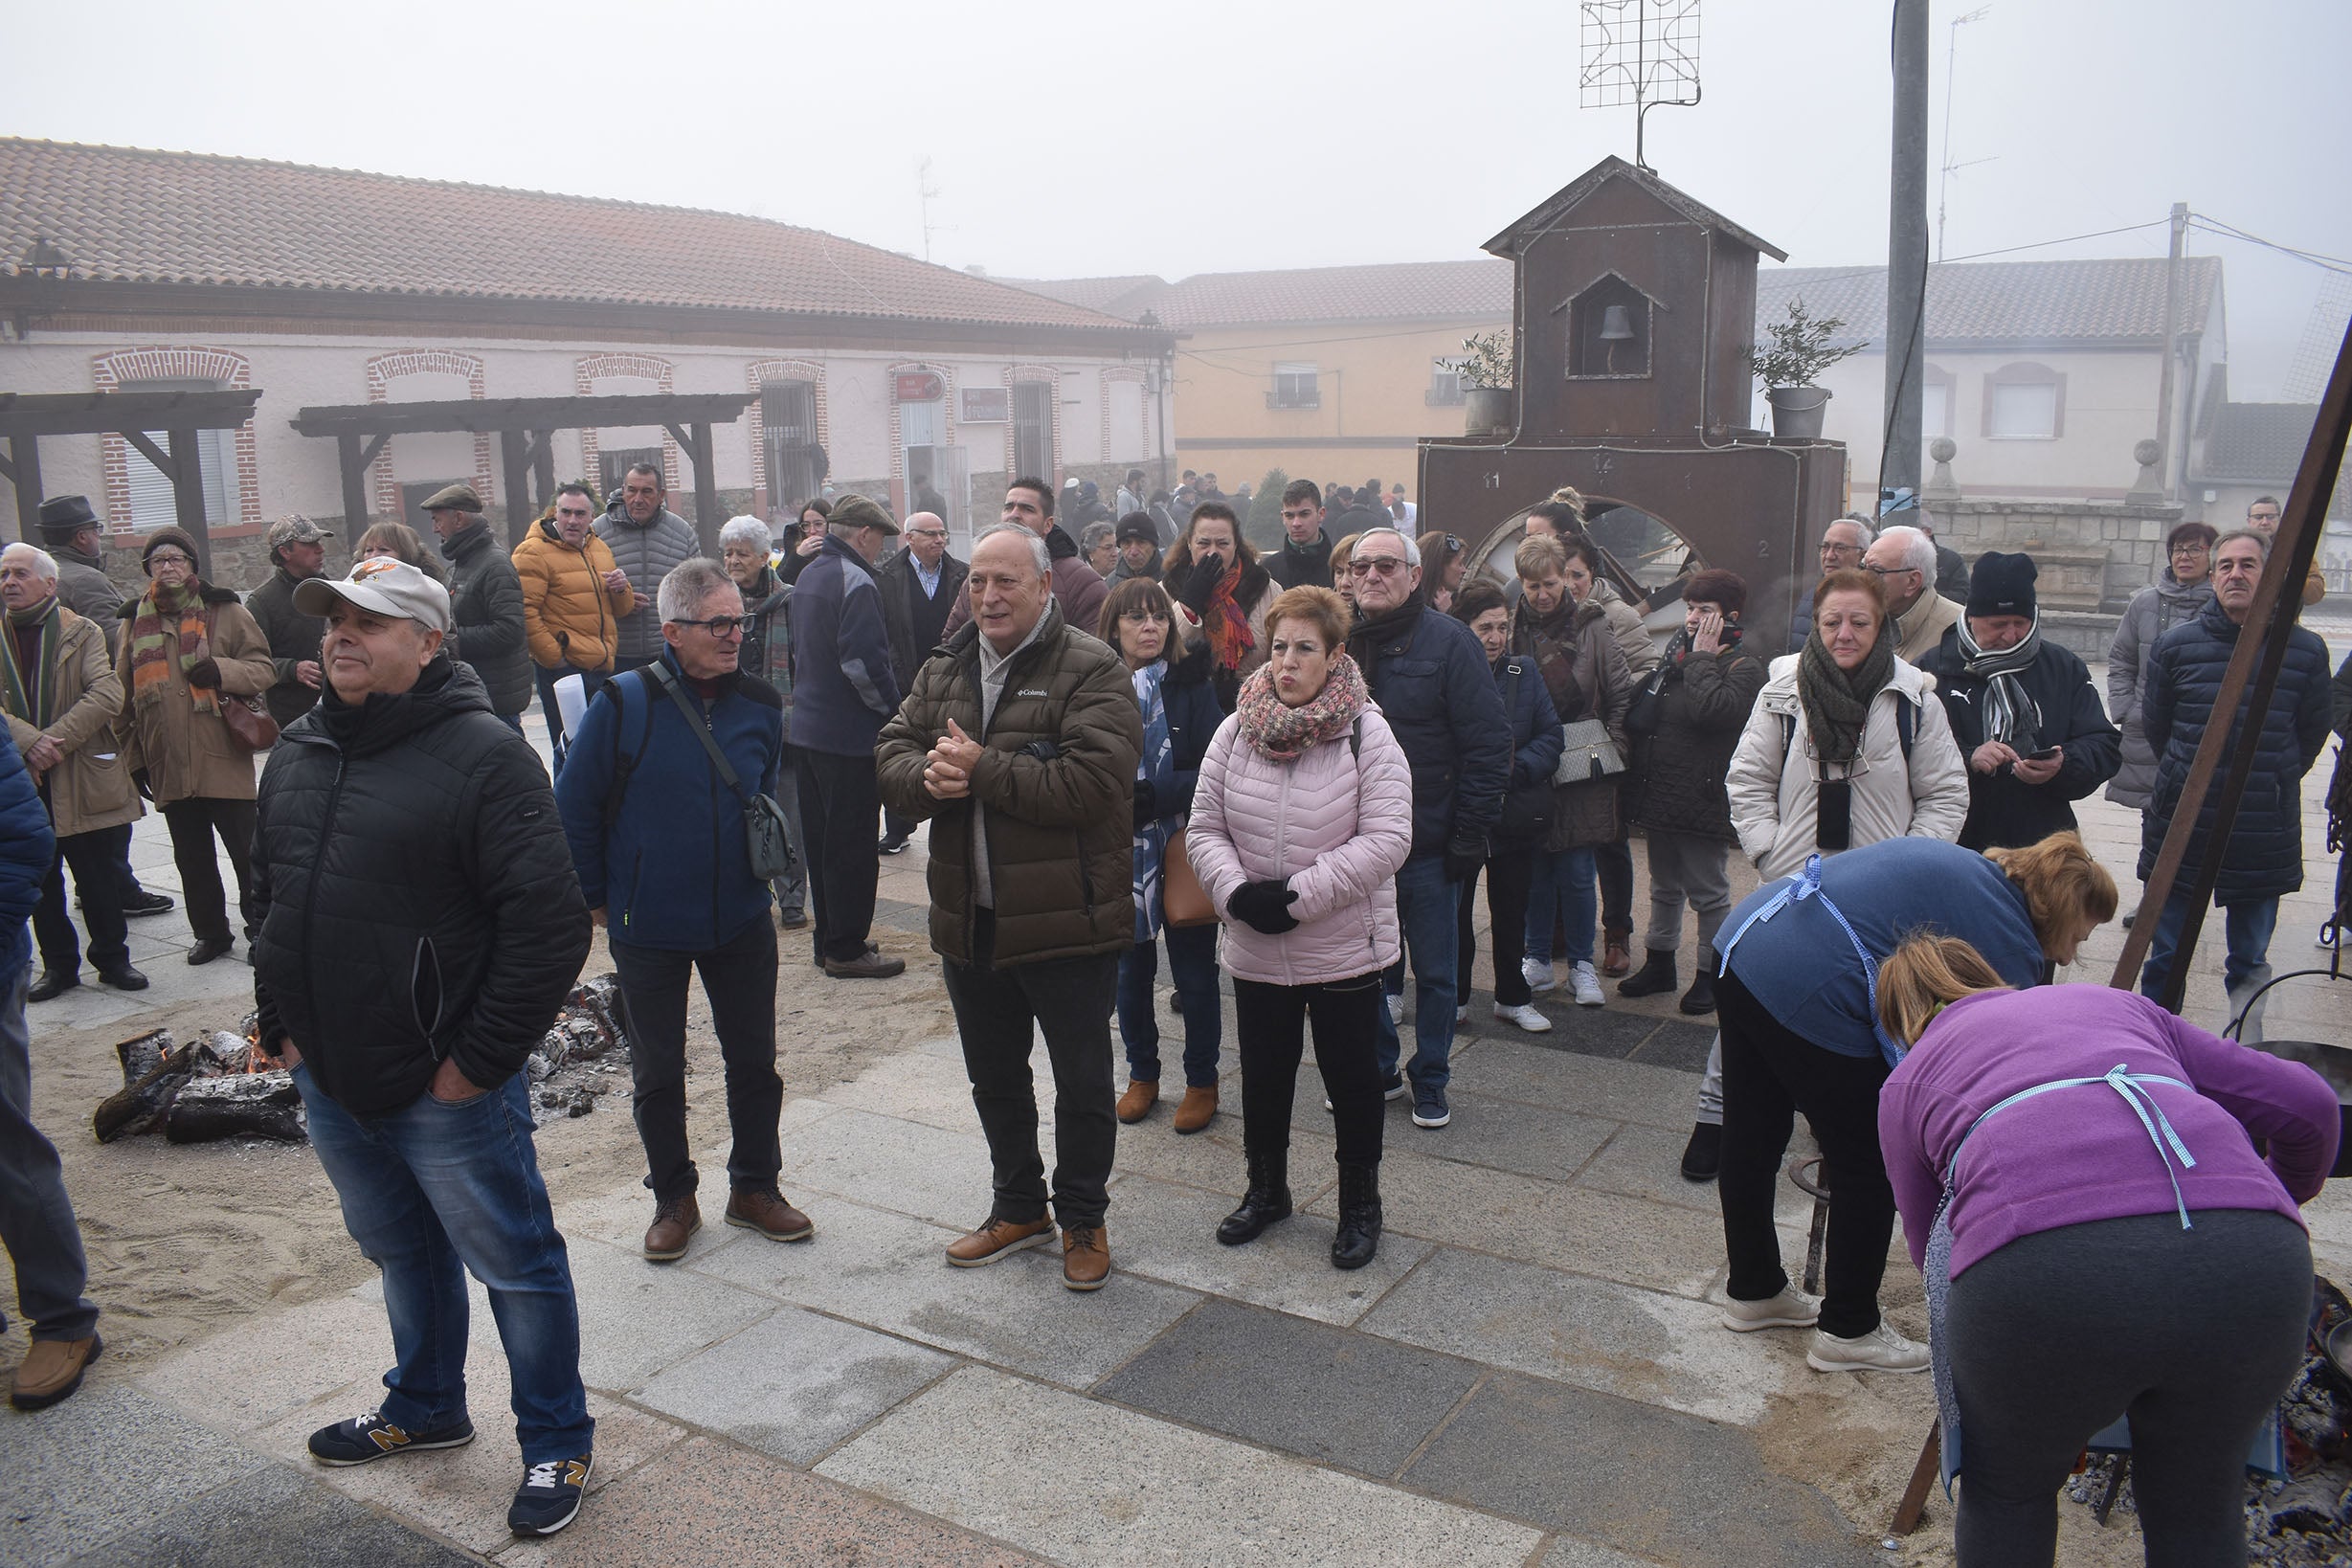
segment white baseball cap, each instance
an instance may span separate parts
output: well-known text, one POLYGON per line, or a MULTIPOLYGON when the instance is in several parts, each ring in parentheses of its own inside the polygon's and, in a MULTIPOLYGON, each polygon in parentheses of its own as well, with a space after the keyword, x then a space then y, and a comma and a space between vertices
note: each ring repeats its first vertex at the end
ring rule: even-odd
POLYGON ((295 608, 302 614, 325 617, 339 599, 377 615, 415 620, 430 628, 447 633, 452 621, 451 602, 447 591, 415 567, 389 557, 375 557, 357 562, 347 579, 309 578, 297 585, 293 596, 295 608))

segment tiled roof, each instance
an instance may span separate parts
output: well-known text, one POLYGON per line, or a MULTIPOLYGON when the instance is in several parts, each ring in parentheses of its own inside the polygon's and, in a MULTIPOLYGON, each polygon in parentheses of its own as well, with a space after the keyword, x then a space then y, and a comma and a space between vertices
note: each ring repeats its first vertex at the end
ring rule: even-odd
POLYGON ((2292 480, 2299 466, 2318 411, 2315 403, 2230 403, 2223 406, 2206 444, 2197 476, 2202 480, 2283 484, 2292 480))
POLYGON ((1155 275, 1122 275, 1106 277, 1062 280, 994 278, 995 281, 1045 296, 1061 302, 1131 321, 1141 315, 1159 292, 1168 288, 1166 282, 1155 275))
POLYGON ((1001 325, 1116 330, 1127 325, 1093 311, 817 231, 742 215, 216 156, 0 138, 0 278, 15 272, 37 237, 65 255, 76 278, 107 282, 217 285, 321 293, 602 303, 1001 325))
MULTIPOLYGON (((1929 269, 1926 335, 1931 344, 1998 343, 2074 345, 2162 340, 2167 261, 2161 258, 2112 259, 1946 263, 1929 269)), ((1843 319, 1847 327, 1836 343, 1881 342, 1886 334, 1885 269, 1880 267, 1764 269, 1758 272, 1758 324, 1781 320, 1790 300, 1801 297, 1810 317, 1843 319)), ((2222 282, 2222 263, 2218 258, 2194 257, 2184 260, 2181 322, 2184 331, 2202 330, 2222 282)))
POLYGON ((1513 268, 1509 261, 1483 258, 1268 271, 1198 274, 1166 287, 1144 302, 1166 326, 1179 330, 1230 325, 1331 323, 1356 321, 1509 320, 1512 311, 1513 268))

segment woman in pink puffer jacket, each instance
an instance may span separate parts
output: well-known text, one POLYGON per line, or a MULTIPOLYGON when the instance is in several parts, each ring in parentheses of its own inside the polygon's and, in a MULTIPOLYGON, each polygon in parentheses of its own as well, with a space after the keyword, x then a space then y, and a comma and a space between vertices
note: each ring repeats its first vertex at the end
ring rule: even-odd
POLYGON ((1219 1242, 1241 1245, 1292 1212, 1286 1168, 1292 1099, 1309 1024, 1334 1120, 1339 1172, 1339 1221, 1331 1255, 1340 1269, 1360 1267, 1374 1257, 1382 1221, 1377 1182, 1382 1132, 1382 1084, 1376 1061, 1381 970, 1399 957, 1400 943, 1393 877, 1411 848, 1412 802, 1408 764, 1344 647, 1351 616, 1332 590, 1301 586, 1280 594, 1267 612, 1269 661, 1243 681, 1236 713, 1221 726, 1201 764, 1186 838, 1189 860, 1223 922, 1221 961, 1234 978, 1248 1181, 1242 1204, 1218 1226, 1219 1242))

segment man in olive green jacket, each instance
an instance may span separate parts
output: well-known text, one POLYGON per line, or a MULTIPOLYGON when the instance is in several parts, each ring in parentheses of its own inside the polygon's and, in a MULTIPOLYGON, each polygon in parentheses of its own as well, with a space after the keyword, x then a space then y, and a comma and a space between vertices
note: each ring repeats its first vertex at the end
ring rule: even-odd
POLYGON ((1143 728, 1131 679, 1115 651, 1064 621, 1050 592, 1054 568, 1043 539, 1015 525, 986 530, 973 552, 967 588, 972 619, 916 671, 913 689, 876 742, 882 800, 905 818, 930 819, 931 945, 940 955, 995 1172, 995 1201, 987 1221, 947 1249, 951 1264, 974 1267, 1052 1239, 1030 1064, 1033 1030, 1042 1030, 1056 1081, 1057 1160, 1051 1204, 1063 1229, 1065 1286, 1083 1291, 1100 1288, 1109 1272, 1104 1220, 1115 1135, 1110 1018, 1118 954, 1133 943, 1131 808, 1143 728))

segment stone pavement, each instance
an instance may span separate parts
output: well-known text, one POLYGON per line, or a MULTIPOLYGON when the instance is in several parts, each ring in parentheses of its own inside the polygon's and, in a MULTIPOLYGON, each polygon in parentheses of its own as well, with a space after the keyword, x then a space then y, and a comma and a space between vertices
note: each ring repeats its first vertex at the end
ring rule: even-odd
MULTIPOLYGON (((1224 1113, 1199 1136, 1173 1135, 1166 1111, 1121 1132, 1109 1225, 1116 1274, 1099 1294, 1069 1294, 1044 1249, 978 1271, 947 1268, 939 1249, 988 1208, 988 1164, 953 1039, 910 1040, 850 1081, 785 1107, 783 1187, 816 1218, 816 1239, 787 1247, 712 1222, 678 1266, 649 1266, 635 1250, 650 1206, 636 1183, 559 1209, 580 1292, 586 1377, 599 1427, 594 1491, 576 1525, 549 1542, 514 1542, 502 1521, 518 1472, 496 1333, 477 1287, 471 1406, 482 1437, 468 1449, 325 1471, 302 1457, 308 1430, 374 1406, 390 1346, 377 1286, 272 1312, 34 1418, 0 1412, 0 1561, 47 1564, 534 1563, 1445 1563, 1617 1568, 1657 1563, 1862 1564, 1883 1518, 1846 1519, 1775 1441, 1793 1412, 1922 1434, 1933 1416, 1927 1378, 1820 1378, 1803 1367, 1802 1333, 1727 1334, 1715 1321, 1723 1265, 1714 1193, 1676 1173, 1709 1031, 1671 1015, 1671 997, 1588 1012, 1548 998, 1556 1030, 1534 1037, 1493 1022, 1482 985, 1456 1049, 1453 1127, 1423 1132, 1392 1107, 1383 1180, 1388 1227, 1376 1264, 1352 1275, 1332 1270, 1333 1146, 1314 1074, 1302 1073, 1291 1163, 1301 1212, 1247 1248, 1219 1247, 1210 1232, 1243 1187, 1238 1072, 1227 1071, 1224 1113)), ((164 997, 229 997, 250 982, 241 962, 190 972, 166 950, 186 935, 168 916, 138 936, 164 997)), ((2334 987, 2302 980, 2282 987, 2270 1018, 2344 1039, 2334 987)), ((2274 952, 2298 961, 2325 907, 2330 863, 2310 833, 2314 890, 2289 903, 2274 952)), ((921 842, 884 866, 884 920, 921 929, 921 842)), ((2085 831, 2122 881, 2137 848, 2136 818, 2101 801, 2085 808, 2085 831)), ((2325 1195, 2312 1213, 2322 1268, 2352 1274, 2352 1204, 2325 1195)), ((58 1022, 100 1024, 153 1002, 93 989, 48 1005, 58 1022)), ((1885 1296, 1897 1326, 1921 1333, 1916 1279, 1897 1247, 1885 1296)), ((137 851, 155 886, 175 886, 159 823, 146 824, 137 851)), ((2218 952, 2206 952, 2189 1014, 2218 1023, 2218 952)), ((2103 981, 2121 939, 2110 927, 2069 977, 2103 981)), ((1786 1190, 1781 1215, 1791 1266, 1803 1257, 1805 1202, 1786 1190)))

